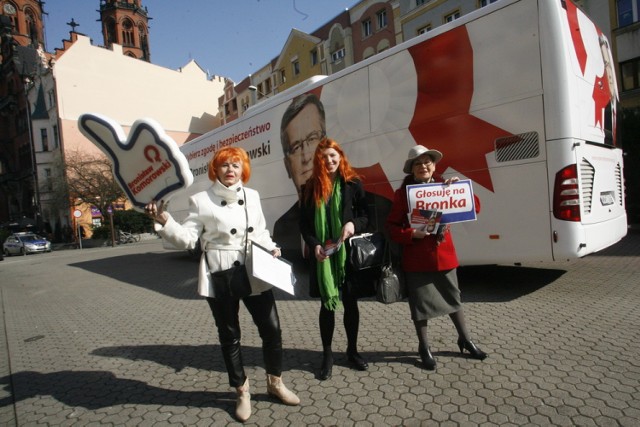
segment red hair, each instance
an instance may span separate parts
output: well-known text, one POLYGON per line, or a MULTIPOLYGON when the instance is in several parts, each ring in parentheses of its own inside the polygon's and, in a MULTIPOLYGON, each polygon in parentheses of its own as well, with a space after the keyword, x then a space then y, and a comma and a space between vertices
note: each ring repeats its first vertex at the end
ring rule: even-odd
POLYGON ((333 183, 326 167, 323 156, 323 152, 327 149, 333 149, 337 151, 341 158, 337 173, 346 183, 360 178, 356 171, 352 167, 344 152, 338 143, 334 140, 324 137, 318 144, 314 153, 313 164, 313 173, 305 185, 305 197, 308 199, 312 198, 317 206, 327 202, 333 190, 333 183))
POLYGON ((237 147, 224 147, 216 152, 208 164, 208 176, 210 180, 214 182, 218 180, 217 173, 219 166, 226 162, 242 162, 242 170, 241 179, 244 184, 250 179, 251 173, 251 168, 249 156, 244 149, 237 147))

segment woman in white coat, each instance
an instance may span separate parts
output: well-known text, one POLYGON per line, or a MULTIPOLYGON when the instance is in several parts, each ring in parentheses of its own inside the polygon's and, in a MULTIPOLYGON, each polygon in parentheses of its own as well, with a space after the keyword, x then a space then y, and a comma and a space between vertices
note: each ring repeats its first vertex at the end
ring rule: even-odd
MULTIPOLYGON (((203 250, 199 268, 199 292, 208 302, 217 326, 222 351, 231 386, 235 387, 238 395, 236 417, 241 421, 246 421, 251 415, 249 384, 242 362, 240 342, 241 334, 238 314, 240 298, 227 295, 216 295, 212 284, 210 272, 222 271, 245 262, 245 238, 270 250, 274 256, 280 256, 280 250, 272 240, 267 229, 258 191, 243 186, 249 179, 251 173, 250 160, 245 150, 235 147, 225 147, 217 152, 209 163, 208 176, 213 183, 210 188, 191 197, 188 217, 180 225, 164 209, 164 202, 151 202, 144 209, 157 222, 155 226, 157 233, 178 248, 193 249, 200 243, 203 250)), ((268 284, 251 283, 251 296, 241 298, 256 324, 263 342, 263 354, 267 376, 267 392, 289 405, 298 405, 300 401, 296 395, 285 387, 281 380, 282 364, 282 345, 280 324, 273 292, 268 284)))

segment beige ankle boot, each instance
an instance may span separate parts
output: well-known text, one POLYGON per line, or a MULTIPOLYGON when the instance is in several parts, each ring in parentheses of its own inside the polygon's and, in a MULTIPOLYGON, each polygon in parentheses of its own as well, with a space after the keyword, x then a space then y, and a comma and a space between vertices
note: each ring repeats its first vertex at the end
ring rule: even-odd
POLYGON ((267 374, 267 388, 268 394, 276 397, 284 403, 284 404, 294 406, 300 404, 300 399, 292 392, 286 388, 281 379, 281 377, 279 377, 267 374))
POLYGON ((239 421, 244 422, 248 420, 251 414, 251 406, 249 388, 249 382, 247 378, 242 386, 236 387, 237 397, 238 395, 236 406, 236 416, 239 421))

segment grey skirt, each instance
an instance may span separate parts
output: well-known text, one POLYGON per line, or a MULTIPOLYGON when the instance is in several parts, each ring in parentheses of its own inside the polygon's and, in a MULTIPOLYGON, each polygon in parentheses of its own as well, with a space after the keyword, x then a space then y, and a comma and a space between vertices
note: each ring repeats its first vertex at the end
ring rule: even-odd
POLYGON ((406 282, 408 294, 408 299, 412 320, 417 321, 426 320, 456 312, 462 308, 460 293, 457 278, 456 269, 452 269, 447 271, 433 272, 406 272, 406 282))

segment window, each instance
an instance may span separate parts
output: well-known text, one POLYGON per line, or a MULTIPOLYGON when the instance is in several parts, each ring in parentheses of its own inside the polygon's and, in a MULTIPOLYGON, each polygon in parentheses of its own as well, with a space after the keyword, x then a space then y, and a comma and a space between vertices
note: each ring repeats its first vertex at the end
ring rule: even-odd
POLYGON ((300 73, 300 66, 299 61, 296 61, 292 62, 292 71, 294 76, 298 76, 300 73))
POLYGON ((377 13, 377 17, 378 29, 386 28, 387 24, 387 14, 386 10, 382 10, 377 13))
POLYGON ((42 147, 42 151, 47 152, 45 151, 49 151, 48 140, 47 128, 41 128, 40 131, 41 135, 42 147))
POLYGON ((44 191, 52 191, 53 187, 52 182, 52 172, 50 168, 46 168, 44 169, 45 175, 44 191))
POLYGON ((265 90, 264 92, 265 96, 269 94, 272 90, 271 85, 271 79, 269 78, 264 81, 264 86, 265 90))
POLYGON ((225 116, 229 116, 233 114, 237 113, 237 101, 234 97, 230 102, 225 103, 224 107, 225 111, 225 116))
POLYGON ((333 63, 339 62, 341 60, 345 57, 345 51, 344 47, 337 50, 331 54, 333 63))
POLYGON ((484 7, 492 3, 494 3, 498 0, 480 0, 480 7, 484 7))
POLYGON ((280 84, 282 84, 286 83, 286 74, 284 69, 281 69, 280 72, 280 84))
POLYGON ((426 1, 424 0, 416 0, 416 7, 420 6, 426 3, 426 1))
POLYGON ((620 68, 622 81, 622 91, 628 91, 636 89, 640 89, 640 58, 637 58, 630 61, 627 61, 620 64, 620 68))
POLYGON ((57 149, 59 146, 60 139, 59 138, 58 126, 57 125, 53 125, 53 132, 54 144, 53 149, 57 149))
POLYGON ((420 35, 432 30, 430 23, 429 25, 422 27, 417 30, 417 34, 420 35))
POLYGON ((363 37, 367 37, 371 35, 372 34, 371 21, 372 20, 368 19, 367 20, 362 22, 362 27, 363 37))
POLYGON ((133 46, 133 39, 134 41, 133 32, 133 25, 131 21, 127 19, 123 22, 122 27, 123 25, 122 38, 123 44, 127 46, 133 46))
POLYGON ((116 23, 114 19, 112 18, 108 18, 107 22, 105 23, 106 31, 106 43, 109 45, 115 43, 117 43, 116 30, 116 23))
POLYGON ((445 16, 444 19, 445 23, 451 22, 455 20, 456 19, 460 18, 460 12, 458 11, 456 11, 452 13, 445 16))
POLYGON ((27 131, 27 121, 24 119, 27 113, 24 109, 20 111, 20 112, 15 119, 15 128, 19 134, 27 131))
POLYGON ((56 103, 55 94, 54 90, 49 90, 48 93, 49 104, 50 108, 55 107, 56 103))
POLYGON ((36 45, 38 41, 38 36, 36 22, 37 22, 33 12, 29 9, 25 11, 26 20, 26 24, 29 37, 33 45, 36 45))
POLYGON ((640 10, 640 0, 617 0, 618 24, 621 27, 626 26, 638 21, 640 10))
POLYGON ((315 66, 318 62, 318 51, 317 49, 313 49, 310 53, 310 60, 311 66, 315 66))

